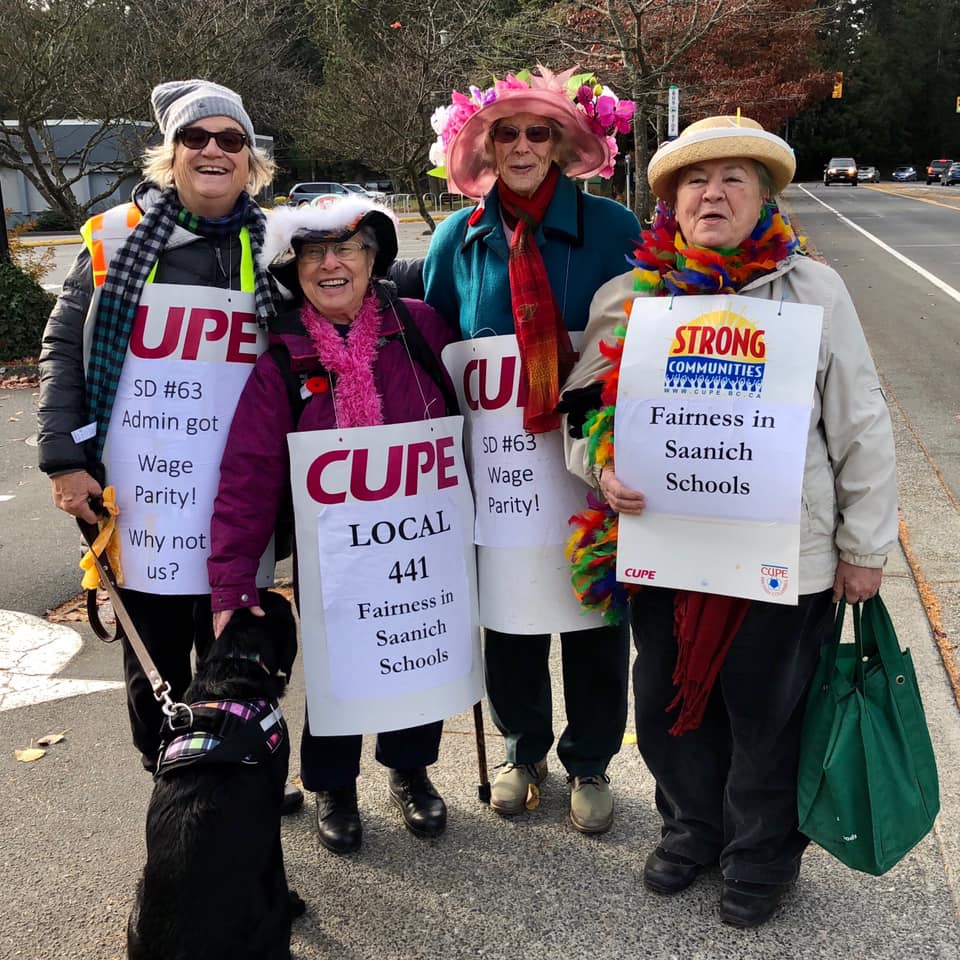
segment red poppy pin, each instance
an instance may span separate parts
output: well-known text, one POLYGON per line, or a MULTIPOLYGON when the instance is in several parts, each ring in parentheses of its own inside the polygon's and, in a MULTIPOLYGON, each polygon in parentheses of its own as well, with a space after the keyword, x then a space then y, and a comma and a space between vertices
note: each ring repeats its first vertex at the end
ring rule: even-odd
POLYGON ((327 377, 318 375, 307 378, 304 384, 304 386, 309 393, 314 395, 324 393, 328 390, 330 385, 327 377))

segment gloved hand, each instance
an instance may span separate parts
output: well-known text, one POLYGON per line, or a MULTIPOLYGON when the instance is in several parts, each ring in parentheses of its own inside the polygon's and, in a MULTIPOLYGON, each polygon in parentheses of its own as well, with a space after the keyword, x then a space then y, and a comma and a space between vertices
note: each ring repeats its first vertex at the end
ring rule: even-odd
POLYGON ((602 406, 602 393, 603 385, 599 380, 587 386, 565 391, 557 405, 556 410, 562 414, 566 414, 568 431, 570 436, 575 439, 581 439, 583 435, 583 427, 590 414, 602 406))

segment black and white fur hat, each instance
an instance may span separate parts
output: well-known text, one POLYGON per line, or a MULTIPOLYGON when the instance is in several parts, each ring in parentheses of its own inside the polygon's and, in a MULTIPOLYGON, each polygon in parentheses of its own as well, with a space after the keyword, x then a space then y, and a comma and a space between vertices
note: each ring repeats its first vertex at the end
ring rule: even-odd
POLYGON ((264 242, 260 258, 262 263, 283 286, 295 293, 299 292, 296 259, 300 246, 306 241, 325 242, 338 242, 354 236, 362 227, 367 226, 373 230, 379 248, 373 266, 373 276, 385 276, 398 251, 397 218, 392 210, 364 197, 351 198, 331 197, 313 205, 294 208, 277 207, 268 215, 264 242))

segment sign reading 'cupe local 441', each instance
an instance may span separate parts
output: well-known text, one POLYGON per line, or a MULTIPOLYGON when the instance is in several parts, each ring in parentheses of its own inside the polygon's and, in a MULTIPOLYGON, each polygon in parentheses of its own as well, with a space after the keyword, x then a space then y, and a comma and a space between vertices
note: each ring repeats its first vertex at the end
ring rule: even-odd
POLYGON ((310 729, 314 735, 374 733, 424 724, 459 713, 480 699, 483 689, 473 543, 473 502, 461 452, 462 417, 449 417, 414 423, 296 433, 288 436, 298 553, 298 575, 306 689, 310 729))
POLYGON ((636 298, 630 315, 619 381, 615 436, 615 460, 618 479, 645 494, 647 507, 640 516, 620 516, 617 573, 619 580, 796 604, 802 481, 817 367, 823 311, 821 307, 736 296, 636 298))

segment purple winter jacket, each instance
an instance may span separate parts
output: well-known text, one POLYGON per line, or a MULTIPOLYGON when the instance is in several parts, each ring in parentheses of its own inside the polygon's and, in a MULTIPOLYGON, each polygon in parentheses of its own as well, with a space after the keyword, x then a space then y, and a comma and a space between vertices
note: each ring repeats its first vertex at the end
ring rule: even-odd
MULTIPOLYGON (((221 464, 221 476, 211 524, 211 551, 207 564, 213 612, 257 605, 256 571, 273 532, 281 505, 289 486, 289 457, 286 437, 295 427, 286 383, 272 356, 267 352, 259 357, 242 393, 234 415, 221 464)), ((374 364, 374 379, 382 400, 385 425, 425 419, 423 396, 428 402, 430 416, 445 416, 445 398, 428 373, 411 359, 400 336, 400 321, 388 303, 382 311, 381 342, 374 364)), ((270 334, 270 342, 282 342, 289 350, 293 372, 315 370, 320 359, 295 309, 279 317, 270 334)), ((444 346, 456 338, 452 326, 423 301, 403 299, 411 317, 438 358, 444 346)), ((330 429, 336 426, 330 391, 313 396, 305 405, 296 429, 300 431, 330 429)))

